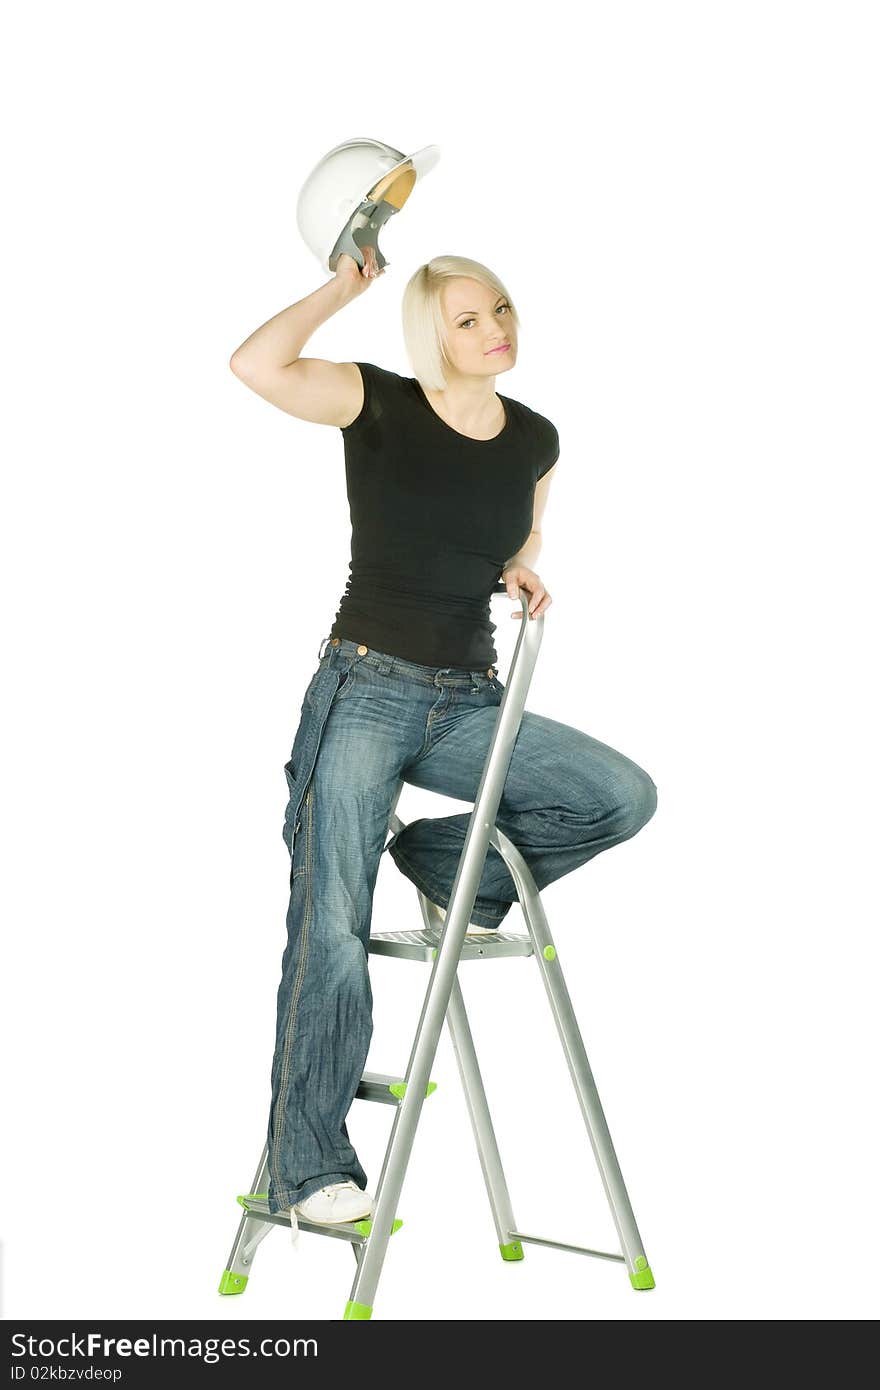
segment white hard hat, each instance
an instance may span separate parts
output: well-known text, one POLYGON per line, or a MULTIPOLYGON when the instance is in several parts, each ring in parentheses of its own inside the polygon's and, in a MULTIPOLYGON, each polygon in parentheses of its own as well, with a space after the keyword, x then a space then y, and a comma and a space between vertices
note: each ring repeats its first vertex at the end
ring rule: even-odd
POLYGON ((311 172, 300 192, 297 205, 297 223, 303 239, 325 269, 335 272, 339 254, 348 253, 362 268, 367 258, 380 270, 387 264, 376 242, 382 225, 404 205, 418 178, 429 172, 440 158, 439 146, 427 146, 409 156, 382 142, 364 137, 344 141, 324 156, 311 172))

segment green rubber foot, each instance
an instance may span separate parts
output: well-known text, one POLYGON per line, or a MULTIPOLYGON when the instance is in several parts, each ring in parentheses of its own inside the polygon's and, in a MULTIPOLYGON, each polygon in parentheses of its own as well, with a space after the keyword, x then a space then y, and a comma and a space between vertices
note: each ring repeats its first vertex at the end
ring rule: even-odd
POLYGON ((517 1241, 499 1245, 500 1252, 503 1260, 508 1261, 518 1261, 524 1259, 524 1252, 521 1243, 517 1241))
POLYGON ((637 1267, 635 1272, 631 1272, 629 1276, 633 1288, 637 1290, 647 1290, 655 1288, 655 1282, 651 1270, 645 1257, 640 1255, 635 1262, 637 1267))
POLYGON ((350 1300, 346 1305, 345 1312, 343 1316, 343 1320, 367 1320, 371 1319, 372 1307, 356 1302, 350 1300))
POLYGON ((243 1293, 248 1281, 248 1276, 243 1274, 236 1274, 229 1270, 224 1270, 218 1290, 219 1294, 238 1294, 243 1293))

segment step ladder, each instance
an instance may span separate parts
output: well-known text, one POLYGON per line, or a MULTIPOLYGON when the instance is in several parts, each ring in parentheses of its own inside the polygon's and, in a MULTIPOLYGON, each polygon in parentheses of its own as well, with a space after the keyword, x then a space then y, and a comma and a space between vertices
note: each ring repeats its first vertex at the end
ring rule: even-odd
MULTIPOLYGON (((514 844, 494 824, 543 633, 543 617, 528 619, 529 594, 521 588, 522 622, 445 917, 417 888, 424 928, 371 934, 369 953, 432 963, 431 973, 405 1077, 365 1072, 354 1098, 394 1106, 395 1115, 370 1218, 347 1223, 317 1223, 298 1216, 299 1230, 351 1243, 357 1267, 343 1319, 370 1319, 389 1240, 403 1223, 396 1214, 423 1102, 437 1087, 429 1078, 444 1021, 448 1024, 486 1186, 502 1260, 521 1261, 528 1243, 624 1263, 634 1290, 652 1290, 654 1284, 543 907, 530 870, 514 844), (608 1252, 553 1240, 517 1229, 457 973, 459 962, 533 955, 539 968, 621 1246, 620 1252, 608 1252), (468 938, 466 933, 490 843, 502 855, 516 887, 528 934, 498 928, 497 935, 468 938)), ((290 1230, 289 1212, 268 1212, 268 1147, 265 1143, 251 1191, 236 1198, 244 1210, 218 1293, 241 1294, 246 1287, 257 1245, 275 1224, 290 1230)), ((389 826, 396 835, 406 824, 393 812, 389 826)), ((506 593, 501 583, 493 592, 506 593)))

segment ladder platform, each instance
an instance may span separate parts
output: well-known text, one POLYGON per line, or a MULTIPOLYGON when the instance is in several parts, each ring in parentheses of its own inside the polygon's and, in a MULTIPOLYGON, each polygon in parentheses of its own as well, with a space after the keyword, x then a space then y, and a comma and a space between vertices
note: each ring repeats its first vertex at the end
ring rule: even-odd
MULTIPOLYGON (((385 955, 417 960, 432 961, 438 950, 441 932, 423 928, 414 930, 373 933, 369 941, 370 954, 385 955)), ((523 933, 503 930, 499 928, 496 934, 464 938, 459 960, 471 960, 533 955, 533 947, 529 936, 523 933)))
MULTIPOLYGON (((360 1246, 366 1245, 372 1229, 372 1217, 367 1217, 353 1222, 339 1223, 322 1223, 309 1220, 297 1213, 297 1223, 299 1230, 347 1241, 353 1245, 360 1246)), ((281 1226, 290 1231, 291 1227, 289 1212, 270 1213, 268 1209, 268 1199, 260 1195, 247 1194, 236 1199, 245 1209, 249 1217, 268 1223, 281 1226)), ((392 1235, 403 1225, 402 1219, 398 1218, 393 1222, 392 1235)))

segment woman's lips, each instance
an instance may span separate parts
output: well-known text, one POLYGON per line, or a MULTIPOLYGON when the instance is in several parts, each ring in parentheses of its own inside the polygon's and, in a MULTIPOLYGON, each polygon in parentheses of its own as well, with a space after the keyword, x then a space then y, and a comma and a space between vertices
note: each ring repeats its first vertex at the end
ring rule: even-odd
POLYGON ((490 351, 487 355, 492 355, 496 353, 502 352, 506 352, 509 348, 509 344, 506 344, 490 351))

